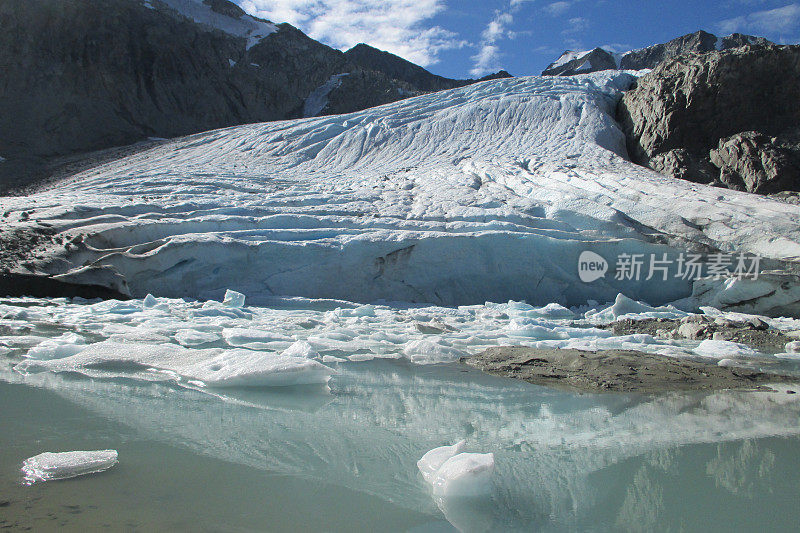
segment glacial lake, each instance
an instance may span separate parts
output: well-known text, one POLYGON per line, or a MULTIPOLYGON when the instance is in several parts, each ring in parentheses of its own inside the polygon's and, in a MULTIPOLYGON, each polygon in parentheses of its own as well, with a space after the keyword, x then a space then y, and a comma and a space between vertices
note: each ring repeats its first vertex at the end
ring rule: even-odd
MULTIPOLYGON (((213 302, 155 299, 124 302, 53 299, 5 299, 0 308, 0 527, 40 530, 345 531, 475 532, 494 531, 792 531, 800 521, 800 393, 795 386, 776 385, 774 392, 667 393, 658 395, 580 394, 489 376, 451 359, 463 352, 501 344, 633 347, 691 354, 692 346, 666 343, 646 335, 615 337, 586 323, 578 327, 572 312, 556 305, 538 309, 519 302, 450 308, 409 308, 291 300, 273 308, 229 308, 213 302), (495 469, 489 494, 474 498, 435 497, 415 465, 427 451, 465 439, 467 452, 494 453, 495 469), (43 452, 117 449, 120 463, 103 473, 24 486, 19 468, 25 459, 43 452), (288 369, 319 383, 279 387, 264 387, 265 380, 295 379, 288 369), (283 353, 301 353, 288 368, 271 363, 283 353)), ((777 371, 798 372, 797 360, 764 356, 757 362, 777 371)))
POLYGON ((228 531, 595 531, 650 530, 725 531, 735 530, 790 531, 800 522, 800 394, 754 393, 671 394, 653 397, 572 394, 480 374, 456 364, 420 366, 401 361, 376 360, 343 366, 328 387, 305 386, 276 390, 227 390, 225 399, 163 383, 145 383, 122 379, 100 380, 69 374, 23 376, 5 369, 0 380, 0 462, 1 526, 82 531, 89 529, 228 531), (468 450, 495 453, 496 463, 493 493, 485 498, 436 502, 416 469, 416 461, 429 449, 465 438, 468 450), (121 462, 113 468, 97 475, 21 486, 19 468, 23 459, 42 451, 117 448, 121 462))

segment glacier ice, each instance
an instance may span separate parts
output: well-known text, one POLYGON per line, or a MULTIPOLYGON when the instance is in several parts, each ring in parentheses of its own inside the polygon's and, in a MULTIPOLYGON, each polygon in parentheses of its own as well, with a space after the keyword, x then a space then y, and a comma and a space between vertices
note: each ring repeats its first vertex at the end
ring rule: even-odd
POLYGON ((228 289, 224 295, 223 304, 229 307, 238 308, 244 307, 245 301, 245 295, 241 293, 228 289))
POLYGON ((282 352, 283 356, 311 359, 316 359, 320 357, 319 353, 306 341, 297 341, 282 352))
POLYGON ((221 337, 215 333, 211 332, 207 332, 190 329, 182 329, 175 334, 174 338, 180 345, 188 347, 198 346, 204 344, 215 342, 221 339, 221 337))
POLYGON ((33 359, 54 359, 66 357, 74 355, 86 348, 86 340, 82 337, 74 333, 63 333, 60 337, 44 340, 28 351, 26 356, 33 359))
POLYGON ((444 446, 432 449, 424 454, 417 463, 418 468, 423 477, 427 482, 432 483, 437 472, 445 462, 454 456, 460 453, 464 450, 466 444, 466 440, 462 440, 450 446, 444 446))
MULTIPOLYGON (((458 305, 524 300, 536 307, 555 302, 566 307, 613 300, 619 293, 655 306, 692 296, 690 280, 618 280, 610 273, 590 284, 577 278, 577 257, 587 249, 611 262, 622 253, 660 254, 702 249, 762 254, 765 267, 780 269, 800 257, 800 226, 794 206, 766 198, 665 177, 626 161, 625 138, 614 120, 616 100, 635 78, 627 73, 607 72, 569 77, 529 77, 495 80, 422 96, 351 114, 242 126, 193 135, 93 168, 27 198, 0 198, 8 228, 27 227, 22 217, 35 199, 36 219, 51 226, 68 241, 83 234, 82 244, 68 249, 49 244, 34 268, 65 281, 108 283, 139 298, 148 295, 220 300, 226 287, 248 296, 249 303, 264 304, 277 296, 458 305)), ((755 312, 800 300, 799 283, 788 279, 788 288, 769 295, 733 302, 728 309, 755 312)), ((711 284, 693 305, 710 303, 716 290, 745 294, 734 287, 711 284)), ((196 316, 236 316, 239 309, 211 306, 194 312, 196 316)))
POLYGON ((325 384, 336 371, 316 361, 266 352, 260 352, 238 348, 230 349, 191 349, 172 344, 155 345, 106 341, 92 344, 76 355, 59 359, 43 361, 27 359, 14 367, 22 372, 76 372, 91 376, 104 377, 127 376, 150 380, 176 380, 181 384, 193 381, 212 387, 266 387, 317 384, 325 384))
POLYGON ((706 339, 701 342, 698 347, 694 348, 694 353, 706 357, 722 359, 751 358, 760 354, 757 351, 744 344, 729 341, 706 339))
POLYGON ((476 496, 489 493, 492 487, 491 482, 495 467, 494 453, 460 453, 446 460, 436 472, 431 481, 434 495, 446 497, 455 497, 476 496))
POLYGON ((98 450, 98 451, 45 452, 29 458, 24 461, 22 468, 25 483, 30 484, 43 481, 66 479, 84 475, 102 472, 116 465, 118 461, 118 454, 116 450, 98 450))

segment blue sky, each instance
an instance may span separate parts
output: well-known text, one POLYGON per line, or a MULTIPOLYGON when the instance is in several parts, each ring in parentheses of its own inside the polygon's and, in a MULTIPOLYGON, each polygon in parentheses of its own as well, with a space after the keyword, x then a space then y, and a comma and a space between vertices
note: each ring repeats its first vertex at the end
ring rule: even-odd
POLYGON ((321 42, 343 50, 361 42, 392 52, 444 76, 458 78, 480 76, 503 68, 515 75, 538 74, 565 49, 585 49, 602 46, 622 51, 642 47, 701 29, 720 35, 738 32, 764 36, 778 43, 800 43, 800 3, 783 0, 664 0, 282 0, 236 0, 247 12, 278 22, 289 22, 321 42))

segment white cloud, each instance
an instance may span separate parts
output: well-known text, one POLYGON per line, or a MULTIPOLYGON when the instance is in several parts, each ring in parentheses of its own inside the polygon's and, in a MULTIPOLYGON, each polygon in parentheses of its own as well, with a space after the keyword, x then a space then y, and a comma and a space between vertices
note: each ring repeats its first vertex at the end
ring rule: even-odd
POLYGON ((505 10, 497 10, 492 20, 488 23, 481 36, 481 41, 478 46, 478 52, 471 58, 474 63, 469 73, 474 76, 481 76, 501 69, 500 59, 502 55, 497 42, 502 39, 507 38, 513 39, 518 33, 508 29, 514 20, 514 14, 522 4, 532 0, 510 0, 508 6, 505 10))
POLYGON ((566 35, 584 32, 589 26, 589 22, 587 19, 580 17, 575 17, 568 20, 569 26, 560 32, 564 35, 566 35))
POLYGON ((422 66, 428 66, 438 62, 438 55, 441 51, 463 47, 468 44, 455 33, 439 26, 431 25, 430 20, 446 8, 444 0, 235 0, 249 13, 278 23, 287 22, 298 27, 313 38, 331 46, 344 50, 362 42, 393 53, 422 66))
POLYGON ((779 8, 755 12, 746 15, 724 20, 717 24, 718 29, 723 33, 744 32, 765 35, 779 35, 784 33, 797 31, 800 26, 800 4, 794 3, 779 8))
POLYGON ((562 15, 567 11, 568 11, 572 4, 572 2, 566 1, 556 1, 558 2, 553 2, 544 7, 544 10, 548 13, 554 16, 562 15))

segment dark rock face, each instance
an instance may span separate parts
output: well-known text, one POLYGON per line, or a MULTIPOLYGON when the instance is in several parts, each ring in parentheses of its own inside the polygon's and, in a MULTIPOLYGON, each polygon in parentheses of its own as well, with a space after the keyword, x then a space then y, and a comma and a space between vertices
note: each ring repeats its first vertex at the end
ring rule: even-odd
POLYGON ((590 52, 560 64, 554 63, 542 72, 542 75, 549 75, 564 76, 587 73, 618 68, 617 63, 612 54, 601 48, 596 48, 590 52))
POLYGON ((800 108, 796 104, 800 95, 800 46, 747 46, 726 51, 681 56, 667 61, 639 80, 635 88, 626 93, 617 109, 617 116, 628 138, 628 153, 634 161, 671 175, 704 183, 712 182, 753 192, 773 192, 777 190, 797 190, 800 186, 797 177, 797 144, 790 140, 800 123, 800 108))
MULTIPOLYGON (((735 33, 726 37, 719 37, 703 31, 699 31, 694 33, 685 35, 661 44, 653 45, 639 50, 635 50, 619 55, 617 59, 609 52, 601 48, 597 48, 570 61, 560 65, 553 62, 541 75, 572 75, 611 69, 634 70, 653 69, 663 62, 680 55, 693 52, 698 53, 709 52, 717 50, 726 50, 747 45, 768 45, 773 43, 763 38, 735 33)), ((563 59, 566 54, 575 52, 566 52, 562 55, 563 59)))
MULTIPOLYGON (((306 99, 337 74, 349 74, 315 113, 323 114, 355 111, 427 92, 461 86, 476 81, 445 79, 391 54, 361 44, 346 54, 313 40, 289 24, 277 24, 277 30, 257 42, 190 19, 159 0, 0 0, 0 147, 0 156, 8 160, 0 164, 0 192, 45 178, 56 158, 135 143, 151 137, 174 137, 233 125, 302 117, 306 99)), ((261 23, 229 0, 205 0, 199 5, 217 17, 261 23)))
POLYGON ((8 158, 20 155, 47 157, 132 143, 150 136, 171 137, 230 125, 284 118, 297 112, 305 96, 328 78, 330 70, 342 69, 346 61, 340 53, 314 41, 289 25, 281 25, 278 31, 247 51, 245 39, 201 26, 164 7, 152 10, 133 0, 28 0, 0 2, 0 62, 3 66, 3 82, 0 86, 0 154, 8 158))
POLYGON ((767 45, 773 43, 763 38, 744 35, 736 33, 726 37, 719 37, 703 31, 693 33, 682 36, 665 43, 652 46, 639 50, 635 50, 623 55, 620 61, 620 68, 633 70, 652 69, 667 60, 682 54, 693 52, 699 53, 730 49, 748 45, 767 45))
POLYGON ((404 82, 420 91, 428 92, 454 88, 469 84, 473 80, 454 80, 435 75, 421 67, 388 52, 382 51, 362 43, 345 52, 345 56, 350 62, 364 70, 380 72, 389 78, 404 82))
POLYGON ((799 150, 782 146, 778 140, 754 131, 748 131, 720 140, 718 148, 710 151, 710 162, 720 170, 720 181, 729 188, 745 190, 757 193, 771 193, 795 189, 800 183, 800 165, 798 161, 799 150))

